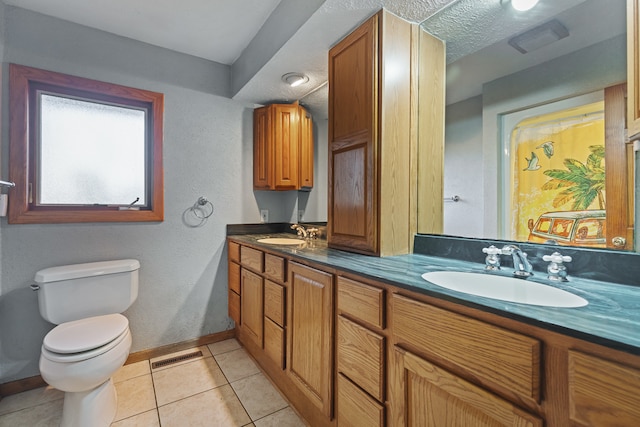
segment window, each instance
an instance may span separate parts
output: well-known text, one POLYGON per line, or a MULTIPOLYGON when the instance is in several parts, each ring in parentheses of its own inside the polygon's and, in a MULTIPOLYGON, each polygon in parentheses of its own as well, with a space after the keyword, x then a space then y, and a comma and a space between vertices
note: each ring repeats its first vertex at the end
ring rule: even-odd
POLYGON ((10 197, 8 223, 53 223, 163 221, 163 207, 162 130, 163 94, 12 64, 10 68, 10 150, 9 157, 10 179, 16 183, 10 197))

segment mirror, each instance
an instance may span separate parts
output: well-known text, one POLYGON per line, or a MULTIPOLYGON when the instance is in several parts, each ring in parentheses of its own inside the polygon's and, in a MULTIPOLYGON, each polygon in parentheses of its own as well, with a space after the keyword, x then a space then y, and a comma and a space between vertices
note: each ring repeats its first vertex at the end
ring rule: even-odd
MULTIPOLYGON (((523 168, 516 162, 530 160, 529 170, 539 169, 549 152, 540 145, 531 154, 515 156, 511 144, 512 131, 523 120, 560 109, 569 110, 589 102, 601 102, 605 96, 605 88, 626 83, 626 0, 563 0, 542 0, 529 12, 516 12, 507 0, 459 0, 422 23, 421 27, 427 32, 445 41, 447 53, 444 196, 444 234, 471 237, 514 240, 511 197, 514 192, 511 174, 523 168)), ((523 218, 524 223, 534 227, 538 218, 523 218)), ((638 177, 628 180, 630 187, 637 186, 638 177)))

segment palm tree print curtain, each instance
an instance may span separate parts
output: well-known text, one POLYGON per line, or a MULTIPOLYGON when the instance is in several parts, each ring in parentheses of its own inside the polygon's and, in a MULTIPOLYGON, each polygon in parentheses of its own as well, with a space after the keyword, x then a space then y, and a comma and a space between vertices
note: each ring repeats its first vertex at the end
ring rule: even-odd
MULTIPOLYGON (((605 210, 606 198, 604 187, 605 181, 604 148, 604 102, 597 102, 578 107, 533 117, 521 121, 513 130, 510 139, 512 158, 511 176, 512 192, 512 208, 511 229, 513 240, 526 241, 530 236, 530 225, 538 220, 545 213, 566 212, 565 217, 593 216, 593 211, 605 210)), ((604 230, 597 230, 601 235, 604 230)))

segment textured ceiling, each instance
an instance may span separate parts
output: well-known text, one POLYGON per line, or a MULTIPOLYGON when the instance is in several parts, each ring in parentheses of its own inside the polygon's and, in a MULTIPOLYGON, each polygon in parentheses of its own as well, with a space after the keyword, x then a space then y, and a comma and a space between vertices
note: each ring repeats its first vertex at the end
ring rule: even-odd
MULTIPOLYGON (((280 47, 275 46, 273 55, 244 81, 232 97, 239 101, 258 104, 299 100, 311 110, 316 119, 327 119, 327 54, 330 47, 382 7, 411 22, 420 23, 429 32, 446 41, 449 67, 462 69, 456 82, 448 87, 448 102, 461 100, 478 93, 483 83, 512 72, 537 64, 574 49, 573 44, 583 47, 624 31, 624 0, 542 0, 529 14, 517 13, 500 0, 327 0, 315 2, 315 11, 280 47), (571 36, 554 45, 533 54, 521 55, 506 45, 507 38, 548 20, 559 13, 570 28, 571 36), (311 78, 308 84, 292 89, 281 81, 281 76, 289 72, 304 72, 311 78), (488 55, 495 59, 489 62, 482 60, 488 55), (585 19, 596 20, 594 24, 585 24, 585 19), (584 5, 587 12, 579 12, 584 5)), ((230 65, 236 61, 279 5, 293 0, 147 0, 3 0, 6 4, 21 7, 159 46, 230 65)))

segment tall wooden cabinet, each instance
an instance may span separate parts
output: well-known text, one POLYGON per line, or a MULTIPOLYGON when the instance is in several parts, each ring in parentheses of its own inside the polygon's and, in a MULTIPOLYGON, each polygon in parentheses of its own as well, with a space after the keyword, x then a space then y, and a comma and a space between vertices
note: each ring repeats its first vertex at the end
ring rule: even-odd
POLYGON ((297 103, 292 104, 274 104, 254 109, 254 190, 291 190, 310 189, 313 185, 313 131, 311 115, 297 103))
MULTIPOLYGON (((412 237, 416 230, 416 196, 414 192, 418 149, 416 112, 418 100, 417 79, 417 64, 411 60, 415 54, 418 26, 409 23, 383 10, 369 19, 330 50, 329 55, 329 139, 328 240, 331 247, 374 255, 390 255, 410 252, 412 237)), ((444 108, 444 98, 430 101, 432 109, 444 108)))

